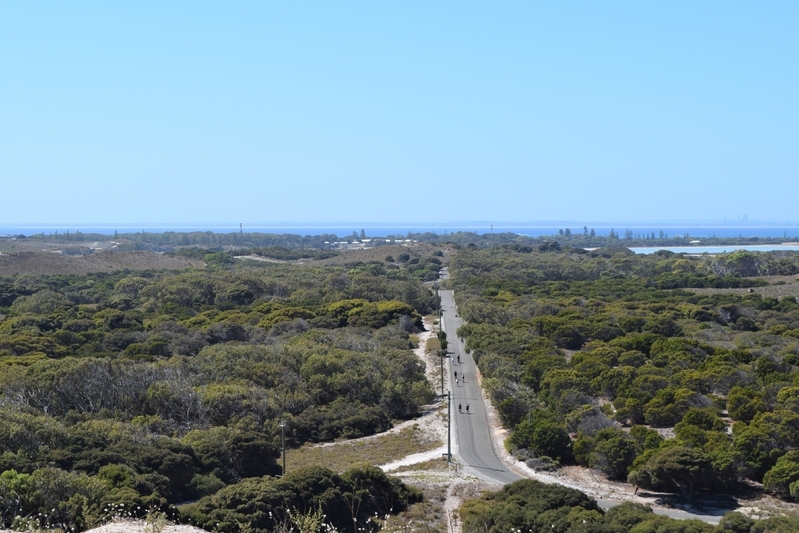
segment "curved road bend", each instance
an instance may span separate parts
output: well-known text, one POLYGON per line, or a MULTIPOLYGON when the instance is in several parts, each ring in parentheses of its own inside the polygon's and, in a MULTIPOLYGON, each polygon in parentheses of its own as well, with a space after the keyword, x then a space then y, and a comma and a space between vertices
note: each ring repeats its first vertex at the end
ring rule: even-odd
MULTIPOLYGON (((525 478, 512 471, 500 460, 490 432, 491 428, 481 390, 476 378, 476 367, 471 355, 467 354, 464 346, 456 334, 457 330, 463 323, 455 305, 453 291, 449 290, 440 290, 443 329, 447 334, 449 361, 449 378, 452 394, 452 423, 455 448, 465 469, 482 479, 507 484, 525 478), (458 376, 466 376, 466 383, 455 384, 454 371, 458 371, 458 376), (462 407, 462 412, 457 411, 460 403, 462 407), (469 404, 469 414, 465 412, 469 404), (456 361, 460 355, 460 364, 456 361)), ((723 515, 706 515, 690 513, 679 509, 665 508, 652 506, 655 514, 681 519, 697 519, 717 525, 723 515)), ((622 502, 613 500, 597 500, 598 504, 605 510, 622 502)), ((449 273, 442 271, 442 278, 446 279, 449 273)))

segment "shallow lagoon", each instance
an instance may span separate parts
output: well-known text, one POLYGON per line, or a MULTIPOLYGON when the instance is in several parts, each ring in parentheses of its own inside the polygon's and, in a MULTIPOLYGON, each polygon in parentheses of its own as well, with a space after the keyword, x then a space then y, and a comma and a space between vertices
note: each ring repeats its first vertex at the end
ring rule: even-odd
POLYGON ((787 245, 778 244, 774 245, 726 245, 704 246, 687 246, 665 247, 630 247, 629 249, 638 254, 651 254, 661 250, 667 250, 676 253, 701 254, 707 253, 712 254, 729 253, 738 250, 745 250, 755 252, 784 251, 799 251, 799 244, 793 244, 787 245))

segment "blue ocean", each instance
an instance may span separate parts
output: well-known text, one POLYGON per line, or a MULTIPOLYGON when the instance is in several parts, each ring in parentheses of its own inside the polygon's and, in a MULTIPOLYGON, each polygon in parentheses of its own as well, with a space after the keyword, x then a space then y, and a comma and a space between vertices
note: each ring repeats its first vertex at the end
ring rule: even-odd
POLYGON ((607 235, 612 231, 622 236, 629 229, 635 237, 654 234, 659 237, 661 230, 665 237, 687 236, 699 239, 704 238, 761 237, 795 239, 799 237, 799 226, 713 226, 709 225, 681 226, 598 225, 575 226, 559 225, 522 225, 477 223, 382 225, 353 223, 332 225, 317 224, 313 225, 288 224, 284 225, 212 224, 170 225, 166 224, 116 225, 0 225, 0 235, 25 235, 84 232, 104 234, 150 232, 154 233, 210 231, 215 233, 254 232, 280 234, 317 235, 335 235, 343 238, 362 231, 369 237, 405 236, 409 233, 426 233, 446 234, 457 232, 472 232, 481 234, 509 232, 532 237, 550 236, 557 235, 559 231, 568 229, 572 233, 583 233, 585 226, 589 232, 592 228, 597 235, 607 235))

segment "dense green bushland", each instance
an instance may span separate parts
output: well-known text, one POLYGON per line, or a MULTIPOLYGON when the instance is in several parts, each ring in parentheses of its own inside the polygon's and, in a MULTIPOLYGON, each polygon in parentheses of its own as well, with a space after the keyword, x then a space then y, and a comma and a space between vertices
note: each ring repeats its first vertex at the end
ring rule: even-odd
POLYGON ((325 468, 315 467, 300 469, 280 478, 255 478, 227 487, 183 509, 183 518, 206 529, 224 532, 240 532, 242 523, 250 526, 254 532, 284 531, 284 524, 292 524, 292 514, 311 514, 315 511, 324 516, 324 524, 343 532, 376 531, 388 515, 402 511, 410 504, 422 501, 421 491, 405 486, 399 479, 390 477, 377 467, 365 466, 351 469, 339 475, 325 468))
POLYGON ((598 507, 596 501, 576 490, 558 486, 547 485, 533 480, 524 480, 506 486, 498 492, 485 494, 482 498, 465 501, 460 509, 464 533, 501 533, 515 531, 534 533, 648 533, 762 533, 776 531, 787 533, 799 532, 799 519, 786 517, 774 517, 763 520, 752 520, 737 512, 727 513, 716 526, 697 520, 681 520, 655 515, 650 507, 633 503, 624 503, 604 512, 598 507))
MULTIPOLYGON (((411 351, 410 334, 421 327, 421 316, 436 307, 432 293, 407 273, 366 264, 349 268, 267 264, 252 268, 233 268, 222 262, 208 271, 95 274, 87 276, 21 276, 0 280, 0 473, 0 502, 2 525, 9 526, 15 516, 41 516, 40 520, 83 528, 100 519, 100 508, 115 502, 141 511, 216 493, 223 487, 236 487, 246 478, 258 479, 247 486, 270 487, 270 476, 279 473, 280 421, 285 421, 288 445, 364 436, 390 428, 393 420, 411 418, 434 396, 421 364, 411 351), (60 487, 53 497, 48 483, 60 487)), ((218 503, 204 505, 198 515, 227 512, 218 503)), ((391 485, 405 501, 407 488, 391 485)))
POLYGON ((542 251, 511 245, 494 249, 463 248, 451 261, 452 282, 462 315, 469 322, 459 332, 478 361, 486 386, 505 424, 514 430, 508 444, 538 467, 550 466, 551 460, 574 461, 645 488, 678 492, 690 499, 697 490, 725 489, 747 479, 764 483, 766 489, 786 498, 799 495, 799 459, 793 451, 799 443, 799 305, 794 297, 770 298, 755 294, 697 294, 684 289, 706 287, 743 287, 767 284, 762 280, 743 277, 758 274, 795 274, 799 263, 799 253, 760 254, 740 252, 714 257, 690 257, 663 252, 649 256, 637 256, 624 249, 603 249, 590 253, 565 247, 542 251), (673 428, 676 437, 665 439, 654 428, 673 428))
MULTIPOLYGON (((439 250, 431 252, 430 247, 426 246, 407 248, 400 246, 387 247, 383 250, 351 251, 344 255, 334 250, 292 249, 281 247, 248 250, 249 254, 277 260, 309 260, 320 261, 336 257, 339 264, 344 263, 351 269, 360 269, 367 268, 374 273, 407 279, 414 279, 422 281, 432 281, 436 280, 443 265, 443 252, 439 250), (359 261, 359 254, 368 254, 371 258, 364 257, 364 261, 359 261)), ((242 250, 235 250, 210 254, 200 248, 184 248, 177 252, 180 255, 185 255, 204 260, 208 264, 232 264, 234 256, 242 255, 242 250)))

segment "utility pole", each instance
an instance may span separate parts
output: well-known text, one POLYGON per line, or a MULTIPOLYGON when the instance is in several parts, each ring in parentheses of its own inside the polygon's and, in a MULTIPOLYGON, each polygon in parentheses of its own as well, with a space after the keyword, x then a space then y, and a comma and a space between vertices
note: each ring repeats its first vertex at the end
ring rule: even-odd
POLYGON ((282 477, 284 477, 286 473, 286 460, 285 437, 285 421, 280 421, 281 433, 282 457, 282 477))
POLYGON ((446 332, 442 331, 438 331, 438 337, 440 345, 439 355, 440 359, 441 383, 441 395, 444 396, 444 366, 443 362, 448 353, 447 348, 448 344, 446 338, 447 337, 446 332))
POLYGON ((441 318, 440 297, 440 293, 439 288, 437 283, 435 286, 437 302, 437 312, 439 323, 440 328, 441 326, 441 318))
POLYGON ((440 364, 441 386, 441 393, 443 396, 444 392, 444 367, 443 362, 446 351, 444 350, 440 350, 439 354, 440 358, 440 364))
POLYGON ((448 437, 447 452, 447 458, 448 466, 451 461, 451 391, 447 391, 448 402, 447 411, 448 415, 447 424, 448 437))

